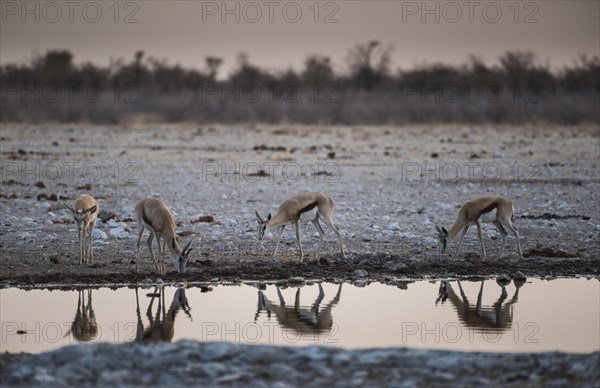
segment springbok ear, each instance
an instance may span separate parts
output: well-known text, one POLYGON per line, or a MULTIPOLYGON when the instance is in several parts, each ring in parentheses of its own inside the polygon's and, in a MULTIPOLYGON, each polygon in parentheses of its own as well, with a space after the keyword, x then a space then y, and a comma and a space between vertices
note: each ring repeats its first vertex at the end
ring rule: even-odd
POLYGON ((272 217, 270 212, 267 217, 267 221, 270 221, 272 217))
POLYGON ((263 222, 263 220, 259 213, 256 209, 254 209, 255 213, 256 216, 259 222, 263 222))
POLYGON ((172 240, 172 247, 174 250, 176 246, 176 242, 174 237, 172 240))
POLYGON ((446 228, 442 227, 442 230, 445 235, 448 235, 448 230, 447 232, 446 228))
POLYGON ((75 210, 69 206, 65 203, 63 201, 63 205, 69 210, 73 213, 75 213, 75 210))
POLYGON ((192 238, 184 247, 182 251, 182 252, 186 252, 187 251, 192 249, 190 248, 194 240, 192 238))
POLYGON ((95 205, 89 208, 84 210, 83 212, 84 214, 89 212, 91 213, 95 213, 97 208, 97 206, 95 205))
POLYGON ((437 225, 435 225, 436 229, 440 235, 443 234, 442 229, 437 225))

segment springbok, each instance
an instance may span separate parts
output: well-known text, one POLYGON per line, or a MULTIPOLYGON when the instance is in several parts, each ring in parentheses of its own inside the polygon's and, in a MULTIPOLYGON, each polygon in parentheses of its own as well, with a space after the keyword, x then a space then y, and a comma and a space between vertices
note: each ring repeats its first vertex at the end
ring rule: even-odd
POLYGON ((76 198, 76 199, 72 208, 65 203, 62 204, 71 211, 77 225, 78 232, 80 265, 87 262, 89 255, 90 263, 93 262, 93 231, 96 225, 99 212, 99 207, 97 201, 90 195, 85 194, 76 198), (90 243, 86 244, 86 236, 88 239, 90 243))
POLYGON ((136 261, 136 272, 139 272, 140 242, 145 229, 148 229, 150 233, 147 243, 152 258, 156 266, 158 273, 164 275, 165 271, 164 259, 161 249, 161 237, 170 250, 176 271, 181 273, 185 273, 188 259, 193 239, 188 242, 182 249, 177 240, 175 229, 175 224, 171 212, 162 201, 156 198, 146 198, 138 203, 135 208, 138 226, 138 235, 136 261), (152 242, 155 237, 157 241, 158 250, 161 261, 160 267, 154 255, 152 248, 152 242))
POLYGON ((331 228, 337 235, 339 239, 339 245, 341 254, 344 259, 346 258, 344 251, 342 238, 338 227, 333 221, 332 216, 334 209, 334 204, 330 197, 320 192, 301 193, 284 201, 279 207, 273 216, 269 212, 265 220, 255 208, 255 213, 258 223, 258 239, 262 241, 267 226, 271 230, 277 227, 277 240, 272 257, 275 258, 278 247, 285 229, 287 225, 293 223, 296 231, 296 237, 299 247, 301 264, 304 256, 300 237, 300 221, 310 220, 317 230, 319 234, 319 241, 314 258, 318 259, 321 244, 324 236, 324 232, 319 222, 320 219, 331 228))
POLYGON ((481 258, 485 260, 486 254, 482 233, 481 223, 492 223, 501 234, 502 242, 502 246, 500 256, 502 256, 506 239, 508 234, 504 227, 508 227, 514 234, 517 242, 519 258, 523 259, 523 254, 520 241, 520 237, 517 228, 514 224, 514 207, 511 201, 501 196, 483 196, 472 200, 468 201, 463 204, 459 211, 458 216, 451 228, 447 230, 443 227, 436 225, 436 229, 438 233, 438 249, 441 254, 445 254, 448 244, 456 239, 458 233, 462 231, 457 248, 457 253, 460 254, 460 248, 464 237, 469 227, 473 225, 477 226, 478 235, 481 247, 481 258))

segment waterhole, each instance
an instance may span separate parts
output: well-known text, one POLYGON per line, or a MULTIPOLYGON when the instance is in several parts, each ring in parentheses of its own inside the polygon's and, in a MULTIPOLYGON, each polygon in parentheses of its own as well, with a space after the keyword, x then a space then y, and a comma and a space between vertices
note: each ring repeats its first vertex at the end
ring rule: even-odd
POLYGON ((2 331, 2 351, 36 353, 79 342, 166 342, 188 339, 203 341, 226 341, 251 344, 300 345, 315 344, 348 348, 396 347, 503 352, 546 351, 588 352, 600 349, 600 282, 596 279, 558 279, 549 281, 536 279, 504 282, 489 279, 481 281, 416 281, 393 286, 378 283, 362 287, 351 284, 318 283, 286 288, 269 285, 260 288, 253 284, 215 285, 210 288, 165 286, 157 287, 83 289, 78 291, 27 290, 12 288, 0 290, 2 331))

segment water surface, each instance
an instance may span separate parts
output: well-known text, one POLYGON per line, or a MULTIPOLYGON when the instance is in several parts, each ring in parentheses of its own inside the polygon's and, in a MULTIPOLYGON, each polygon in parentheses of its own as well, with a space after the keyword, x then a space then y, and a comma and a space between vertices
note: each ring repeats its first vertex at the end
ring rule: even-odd
POLYGON ((323 283, 283 289, 269 284, 264 291, 247 284, 235 286, 216 286, 209 293, 195 287, 132 288, 62 291, 7 289, 0 290, 2 331, 2 351, 42 352, 75 342, 167 342, 186 338, 204 341, 230 341, 253 344, 300 345, 317 344, 354 348, 397 346, 451 350, 513 352, 558 350, 572 352, 588 352, 600 349, 600 284, 599 280, 563 279, 548 281, 533 279, 523 283, 511 283, 503 287, 494 280, 435 282, 420 281, 408 284, 406 289, 377 283, 362 288, 349 284, 323 283))

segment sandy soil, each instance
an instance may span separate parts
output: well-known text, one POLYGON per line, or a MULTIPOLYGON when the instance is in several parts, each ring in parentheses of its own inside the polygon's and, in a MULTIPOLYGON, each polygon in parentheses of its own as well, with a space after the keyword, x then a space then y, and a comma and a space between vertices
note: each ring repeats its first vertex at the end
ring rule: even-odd
POLYGON ((527 276, 600 275, 600 177, 600 130, 596 127, 493 127, 445 126, 383 127, 222 126, 168 125, 114 127, 46 125, 40 126, 1 125, 1 176, 0 286, 132 282, 154 277, 154 265, 143 242, 141 274, 134 273, 137 234, 133 208, 139 200, 150 195, 162 198, 174 212, 182 242, 197 238, 186 275, 175 274, 168 263, 166 281, 247 280, 274 280, 298 276, 331 280, 357 278, 387 281, 409 278, 495 275, 520 271, 527 276), (342 230, 348 261, 341 260, 335 235, 326 226, 321 261, 312 259, 318 238, 312 224, 303 225, 302 241, 309 258, 300 264, 293 228, 287 229, 276 260, 270 260, 274 241, 257 242, 254 207, 264 214, 275 210, 281 201, 302 191, 324 191, 332 197, 336 206, 334 219, 342 230), (437 257, 434 224, 450 227, 462 202, 484 194, 500 194, 512 199, 526 259, 517 259, 515 238, 510 234, 503 256, 499 257, 500 237, 491 225, 483 226, 488 257, 481 261, 476 231, 470 229, 459 258, 451 246, 449 256, 437 257), (106 222, 98 223, 93 263, 83 266, 78 264, 75 225, 61 201, 69 203, 84 192, 97 197, 106 222))

